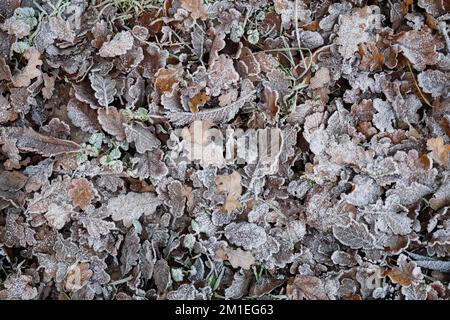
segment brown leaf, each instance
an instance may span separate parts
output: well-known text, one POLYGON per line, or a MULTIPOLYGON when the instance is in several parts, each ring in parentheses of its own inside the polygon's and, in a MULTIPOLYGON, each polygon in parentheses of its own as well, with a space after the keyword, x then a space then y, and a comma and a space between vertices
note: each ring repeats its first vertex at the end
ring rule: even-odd
POLYGON ((9 127, 9 128, 3 130, 2 135, 8 139, 17 139, 16 145, 19 150, 23 152, 35 152, 41 155, 49 157, 61 154, 77 152, 82 148, 76 143, 72 141, 54 138, 54 137, 44 135, 37 132, 30 128, 9 127))
POLYGON ((407 262, 407 257, 401 254, 397 261, 398 267, 395 267, 389 270, 384 271, 381 276, 388 276, 393 283, 397 283, 404 287, 408 287, 416 283, 420 280, 423 279, 423 275, 421 271, 420 267, 417 266, 416 262, 413 261, 407 262))
POLYGON ((189 100, 188 104, 191 111, 192 112, 197 112, 199 111, 199 107, 203 107, 209 100, 210 98, 207 94, 203 92, 198 92, 194 97, 189 100))
POLYGON ((305 298, 308 300, 329 300, 329 299, 326 293, 324 285, 321 279, 314 276, 297 275, 291 283, 287 287, 287 294, 295 300, 305 298))
POLYGON ((99 130, 100 126, 97 117, 97 111, 93 109, 87 104, 77 100, 73 98, 67 103, 67 113, 69 118, 75 126, 79 128, 83 131, 92 133, 99 130))
POLYGON ((221 211, 225 211, 229 213, 236 209, 240 208, 241 204, 239 200, 242 192, 241 179, 241 175, 237 171, 233 171, 233 173, 229 175, 220 175, 215 178, 216 188, 216 193, 224 192, 226 195, 226 199, 224 204, 221 211))
POLYGON ((163 93, 172 92, 173 89, 175 85, 179 82, 181 78, 182 70, 181 70, 177 68, 167 67, 169 68, 162 68, 158 70, 156 74, 155 87, 158 90, 163 93))
POLYGON ((125 119, 122 113, 114 107, 109 107, 104 109, 98 109, 98 120, 103 129, 108 133, 114 136, 119 140, 124 140, 126 137, 124 126, 125 119))
POLYGON ((427 148, 430 152, 431 151, 429 155, 437 162, 441 165, 448 168, 449 164, 449 159, 450 145, 448 145, 444 144, 444 141, 442 137, 435 137, 437 138, 432 138, 427 140, 427 148))
POLYGON ((203 0, 181 0, 181 4, 183 8, 190 12, 193 19, 197 19, 199 18, 203 20, 205 20, 208 18, 208 14, 207 9, 204 4, 203 0))
POLYGON ((79 290, 85 286, 93 275, 93 271, 89 269, 90 265, 86 262, 77 262, 68 268, 65 284, 66 289, 73 292, 79 290))
POLYGON ((55 85, 56 76, 49 76, 48 74, 44 73, 43 75, 44 87, 42 90, 43 97, 48 100, 49 99, 52 97, 55 85))
POLYGON ((38 50, 34 48, 30 48, 23 55, 26 60, 28 60, 28 63, 23 70, 15 74, 12 78, 13 85, 16 87, 26 87, 30 85, 32 80, 38 77, 42 74, 41 70, 37 68, 44 63, 40 58, 40 54, 38 50))
POLYGON ((404 33, 398 37, 397 41, 405 57, 409 59, 416 69, 420 71, 424 70, 426 65, 434 65, 437 63, 439 55, 436 50, 440 45, 441 43, 438 38, 434 36, 429 28, 425 27, 421 31, 411 30, 404 33))
POLYGON ((69 190, 69 195, 71 198, 74 205, 79 207, 83 210, 86 210, 91 203, 95 196, 95 191, 91 182, 84 178, 79 178, 81 179, 76 179, 72 180, 70 189, 69 190))
POLYGON ((228 260, 234 269, 240 267, 246 270, 250 269, 251 265, 255 263, 255 258, 251 252, 242 250, 241 248, 235 249, 228 248, 224 249, 219 249, 216 253, 217 257, 222 260, 228 260))

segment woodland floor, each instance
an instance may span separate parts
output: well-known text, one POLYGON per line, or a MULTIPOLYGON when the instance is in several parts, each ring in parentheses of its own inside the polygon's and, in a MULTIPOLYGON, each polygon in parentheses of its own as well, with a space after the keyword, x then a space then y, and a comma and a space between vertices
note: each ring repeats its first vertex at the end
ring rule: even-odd
POLYGON ((450 0, 331 1, 293 0, 1 0, 0 13, 0 299, 438 299, 450 298, 450 85, 450 0), (269 143, 251 143, 253 137, 271 134, 269 143))

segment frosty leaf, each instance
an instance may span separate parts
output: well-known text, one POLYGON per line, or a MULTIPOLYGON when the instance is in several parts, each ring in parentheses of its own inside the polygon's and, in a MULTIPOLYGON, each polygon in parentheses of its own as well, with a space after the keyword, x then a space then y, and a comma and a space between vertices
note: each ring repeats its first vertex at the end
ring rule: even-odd
POLYGON ((196 296, 198 292, 197 291, 194 285, 190 284, 182 284, 176 291, 172 291, 168 292, 167 297, 168 300, 195 300, 197 296, 196 296))
POLYGON ((224 230, 225 232, 225 237, 233 244, 237 246, 242 246, 246 250, 248 250, 262 246, 267 240, 267 236, 265 230, 261 227, 253 223, 241 222, 239 223, 232 223, 226 226, 224 230))
POLYGON ((119 140, 124 140, 126 136, 125 131, 124 125, 125 119, 122 113, 114 107, 111 107, 103 109, 98 109, 98 120, 103 129, 108 133, 114 136, 119 140))
POLYGON ((422 300, 426 300, 427 296, 427 291, 426 286, 422 284, 417 284, 419 285, 414 285, 406 287, 402 287, 401 290, 402 294, 404 295, 406 300, 416 300, 414 301, 422 300))
POLYGON ((4 244, 8 247, 25 247, 28 245, 32 245, 36 244, 35 232, 28 224, 23 222, 22 218, 17 214, 9 213, 6 217, 6 221, 4 237, 4 244))
POLYGON ((218 123, 223 122, 227 122, 233 118, 237 113, 244 105, 248 101, 251 99, 254 93, 251 92, 240 98, 235 102, 223 107, 211 109, 204 109, 201 111, 195 113, 187 112, 181 112, 171 113, 167 114, 169 121, 173 123, 177 126, 181 126, 192 123, 197 120, 210 120, 218 123))
POLYGON ((376 202, 377 199, 381 192, 381 190, 374 180, 369 177, 365 176, 358 175, 354 177, 352 185, 353 185, 353 191, 343 197, 346 201, 354 205, 359 206, 363 206, 372 203, 376 202))
POLYGON ((160 259, 155 263, 153 277, 157 288, 160 293, 165 292, 167 288, 171 285, 171 279, 170 268, 166 260, 160 259))
POLYGON ((417 70, 421 71, 425 69, 426 65, 436 65, 439 54, 436 50, 437 47, 440 43, 436 37, 432 34, 430 28, 424 28, 422 31, 412 30, 403 33, 397 40, 403 53, 411 62, 417 70))
POLYGON ((327 85, 330 81, 331 80, 329 70, 328 68, 322 67, 316 72, 314 76, 311 80, 309 88, 312 89, 318 89, 323 87, 327 85))
POLYGON ((370 249, 374 247, 375 239, 373 235, 369 233, 367 226, 352 219, 348 225, 333 225, 333 236, 337 239, 343 244, 353 249, 357 249, 361 248, 370 249))
POLYGON ((305 222, 300 220, 295 220, 290 222, 287 226, 287 230, 289 235, 289 237, 293 242, 297 242, 302 240, 304 237, 306 233, 306 229, 305 222))
POLYGON ((0 190, 9 191, 17 191, 21 189, 26 183, 27 181, 27 177, 19 171, 8 171, 0 170, 0 190))
POLYGON ((71 23, 68 21, 62 18, 62 17, 57 16, 55 17, 51 17, 49 20, 49 24, 53 34, 55 35, 56 39, 69 42, 73 42, 75 39, 75 33, 72 29, 71 23))
POLYGON ((0 300, 31 300, 37 297, 38 293, 37 289, 31 286, 33 278, 28 275, 24 275, 17 273, 8 277, 2 285, 6 288, 0 291, 0 300))
POLYGON ((10 34, 15 36, 19 39, 29 35, 31 31, 38 23, 37 19, 35 17, 35 12, 33 8, 29 7, 19 7, 14 11, 14 15, 6 20, 3 24, 2 29, 10 34))
POLYGON ((147 151, 145 154, 139 155, 135 158, 136 160, 136 165, 135 170, 132 174, 136 177, 142 180, 150 177, 153 179, 158 180, 162 178, 168 174, 168 169, 166 165, 162 160, 165 154, 159 148, 151 152, 147 151))
POLYGON ((244 272, 241 270, 240 272, 236 272, 233 277, 233 281, 231 285, 227 288, 225 290, 225 295, 226 299, 238 299, 245 295, 247 293, 249 284, 250 284, 251 278, 249 274, 250 273, 244 272))
POLYGON ((435 210, 437 210, 445 206, 450 204, 450 179, 446 179, 434 194, 432 198, 430 200, 430 206, 435 210))
POLYGON ((99 55, 102 57, 114 57, 118 56, 123 55, 132 48, 134 39, 130 31, 123 31, 118 33, 117 33, 111 41, 103 43, 103 44, 99 51, 99 55))
POLYGON ((69 190, 69 195, 71 198, 73 205, 77 206, 83 210, 86 210, 91 203, 95 197, 95 191, 91 182, 84 178, 79 178, 81 179, 76 179, 72 180, 71 184, 71 188, 69 190))
POLYGON ((52 76, 47 75, 49 74, 44 73, 43 75, 44 87, 42 90, 43 97, 48 100, 49 99, 52 97, 55 85, 56 77, 52 76))
POLYGON ((406 235, 412 232, 411 228, 413 221, 405 215, 398 214, 393 212, 384 212, 378 217, 376 222, 375 227, 379 230, 386 232, 390 231, 395 235, 406 235))
POLYGON ((448 82, 450 81, 450 74, 442 72, 438 70, 426 70, 420 73, 417 77, 419 84, 422 88, 424 92, 429 93, 434 97, 438 97, 442 96, 447 98, 449 94, 448 82))
POLYGON ((395 115, 390 103, 377 98, 373 100, 373 105, 377 112, 373 117, 373 123, 379 130, 383 131, 392 132, 393 130, 392 123, 395 119, 395 115))
POLYGON ((31 48, 28 42, 22 41, 17 41, 11 45, 11 49, 12 51, 20 54, 24 54, 25 52, 31 48))
POLYGON ((150 151, 159 147, 161 143, 151 131, 141 123, 134 123, 130 125, 126 124, 124 126, 127 142, 134 142, 137 152, 143 154, 147 151, 150 151))
POLYGON ((2 131, 2 135, 11 139, 17 139, 16 145, 19 150, 23 152, 35 152, 41 155, 48 157, 66 153, 72 153, 80 150, 80 146, 76 142, 56 138, 38 133, 31 128, 27 128, 9 127, 8 130, 2 131))
POLYGON ((344 15, 340 16, 339 23, 338 38, 336 38, 335 42, 338 46, 339 53, 341 54, 344 59, 350 59, 357 50, 360 43, 369 42, 374 40, 374 36, 372 33, 375 29, 379 29, 381 26, 381 15, 373 12, 380 12, 379 8, 376 6, 367 6, 352 12, 352 15, 344 15))
POLYGON ((51 175, 53 171, 54 160, 47 158, 40 162, 34 166, 29 166, 23 171, 28 177, 27 183, 25 187, 28 192, 35 191, 39 190, 43 185, 48 185, 48 179, 51 175))
POLYGON ((186 187, 179 181, 175 181, 170 182, 167 186, 167 194, 168 198, 167 200, 167 204, 170 208, 170 212, 176 217, 180 217, 183 216, 185 208, 186 199, 190 191, 188 187, 186 187))
POLYGON ((139 248, 140 248, 140 241, 136 231, 134 228, 131 228, 126 235, 122 248, 120 262, 121 260, 121 267, 122 275, 124 276, 132 270, 133 266, 137 264, 139 248))
POLYGON ((114 100, 114 98, 117 93, 116 85, 116 81, 108 77, 102 77, 101 75, 94 73, 90 73, 89 77, 92 89, 95 91, 95 96, 101 106, 108 107, 114 100))
POLYGON ((208 75, 209 77, 208 85, 211 91, 211 96, 218 96, 222 90, 227 89, 234 83, 236 83, 239 79, 239 75, 234 68, 232 60, 224 55, 219 55, 218 59, 214 61, 213 65, 210 67, 208 75))
POLYGON ((165 93, 171 93, 176 85, 181 81, 182 73, 182 69, 171 67, 163 68, 159 69, 155 75, 156 79, 155 80, 155 88, 159 90, 160 92, 165 93))
POLYGON ((70 221, 70 217, 73 211, 72 211, 70 206, 60 206, 56 204, 52 203, 48 207, 47 211, 44 216, 45 218, 48 222, 50 226, 58 230, 59 230, 64 227, 65 224, 70 221))
POLYGON ((143 275, 144 280, 146 281, 150 280, 153 276, 153 272, 155 264, 157 259, 155 255, 154 249, 152 245, 148 240, 145 240, 141 248, 140 253, 140 259, 139 259, 143 275))
POLYGON ((41 70, 37 68, 42 65, 43 61, 40 58, 40 54, 38 50, 32 47, 26 51, 23 55, 28 62, 24 69, 13 75, 12 80, 14 87, 26 87, 30 85, 32 80, 38 77, 42 74, 41 70))
POLYGON ((122 221, 126 227, 131 227, 134 221, 139 219, 143 214, 147 215, 151 215, 156 211, 157 206, 161 204, 161 201, 156 197, 154 193, 142 193, 128 192, 130 193, 119 195, 118 197, 112 198, 108 201, 107 208, 108 211, 114 221, 122 221))
POLYGON ((115 228, 114 222, 109 221, 105 221, 104 218, 103 208, 93 212, 88 212, 82 215, 78 215, 76 219, 81 222, 84 227, 88 231, 89 235, 95 238, 100 238, 100 236, 110 234, 111 230, 115 228))
POLYGON ((279 161, 280 155, 283 149, 284 141, 283 131, 277 128, 266 128, 258 131, 258 157, 256 165, 249 166, 251 173, 251 180, 249 186, 251 190, 254 186, 256 180, 267 175, 271 175, 277 173, 279 168, 279 161))
POLYGON ((86 132, 92 133, 99 130, 100 126, 97 119, 97 112, 88 105, 75 99, 71 99, 67 105, 68 116, 74 125, 86 132))
POLYGON ((224 192, 226 195, 226 199, 224 204, 222 210, 228 213, 232 212, 232 211, 241 207, 239 200, 242 192, 241 179, 241 175, 236 171, 232 171, 234 172, 228 175, 220 175, 215 178, 216 186, 216 193, 224 192))

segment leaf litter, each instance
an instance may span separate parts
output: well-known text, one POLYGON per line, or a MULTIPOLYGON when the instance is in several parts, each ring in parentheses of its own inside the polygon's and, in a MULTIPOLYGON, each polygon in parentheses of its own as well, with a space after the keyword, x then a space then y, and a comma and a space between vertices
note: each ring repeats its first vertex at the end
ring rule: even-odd
POLYGON ((447 1, 390 1, 383 5, 376 1, 321 1, 287 0, 247 1, 126 0, 122 1, 39 0, 10 2, 0 6, 0 227, 0 299, 282 299, 355 300, 368 299, 449 300, 450 265, 450 89, 450 22, 447 1))

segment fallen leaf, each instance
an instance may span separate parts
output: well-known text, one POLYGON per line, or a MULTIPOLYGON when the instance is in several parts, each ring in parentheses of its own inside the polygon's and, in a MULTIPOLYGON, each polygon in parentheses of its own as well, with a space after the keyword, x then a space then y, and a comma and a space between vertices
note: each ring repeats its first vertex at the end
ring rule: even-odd
POLYGON ((181 0, 181 4, 183 8, 190 12, 193 19, 197 19, 206 20, 208 17, 208 13, 203 1, 204 0, 181 0))
POLYGON ((99 55, 106 58, 119 56, 124 54, 133 47, 133 43, 134 39, 132 33, 128 31, 123 31, 118 33, 117 33, 111 41, 103 43, 103 44, 99 51, 99 55))
POLYGON ((417 70, 421 71, 425 69, 426 65, 436 65, 439 55, 436 49, 440 45, 440 41, 434 36, 429 28, 426 27, 419 31, 411 30, 403 33, 397 40, 403 53, 411 62, 417 70))
POLYGON ((111 107, 103 109, 98 109, 98 120, 103 129, 108 133, 114 136, 119 140, 124 140, 126 137, 125 129, 124 125, 125 121, 123 114, 114 107, 111 107))
POLYGON ((71 197, 72 203, 76 206, 80 207, 82 210, 86 210, 91 203, 95 196, 95 191, 91 182, 84 178, 76 179, 71 181, 71 186, 69 190, 69 196, 71 197))
POLYGON ((250 269, 251 265, 255 263, 255 258, 251 252, 242 250, 241 248, 236 249, 225 248, 227 249, 219 249, 215 254, 222 260, 228 260, 233 268, 242 268, 246 270, 250 269))
POLYGON ((40 58, 40 54, 38 50, 34 48, 29 48, 23 55, 26 60, 28 60, 28 63, 23 70, 13 75, 12 80, 14 87, 28 87, 31 83, 32 80, 42 75, 42 71, 37 67, 42 66, 43 62, 40 58))
POLYGON ((450 145, 444 144, 444 141, 442 137, 435 137, 437 138, 432 138, 427 140, 427 149, 432 152, 428 153, 434 161, 447 168, 448 168, 449 164, 449 159, 450 145))
POLYGON ((239 201, 242 192, 241 179, 241 175, 237 171, 233 171, 230 175, 220 175, 215 178, 216 188, 216 193, 225 193, 226 199, 224 204, 221 210, 226 212, 231 213, 232 211, 241 207, 241 203, 239 201))

